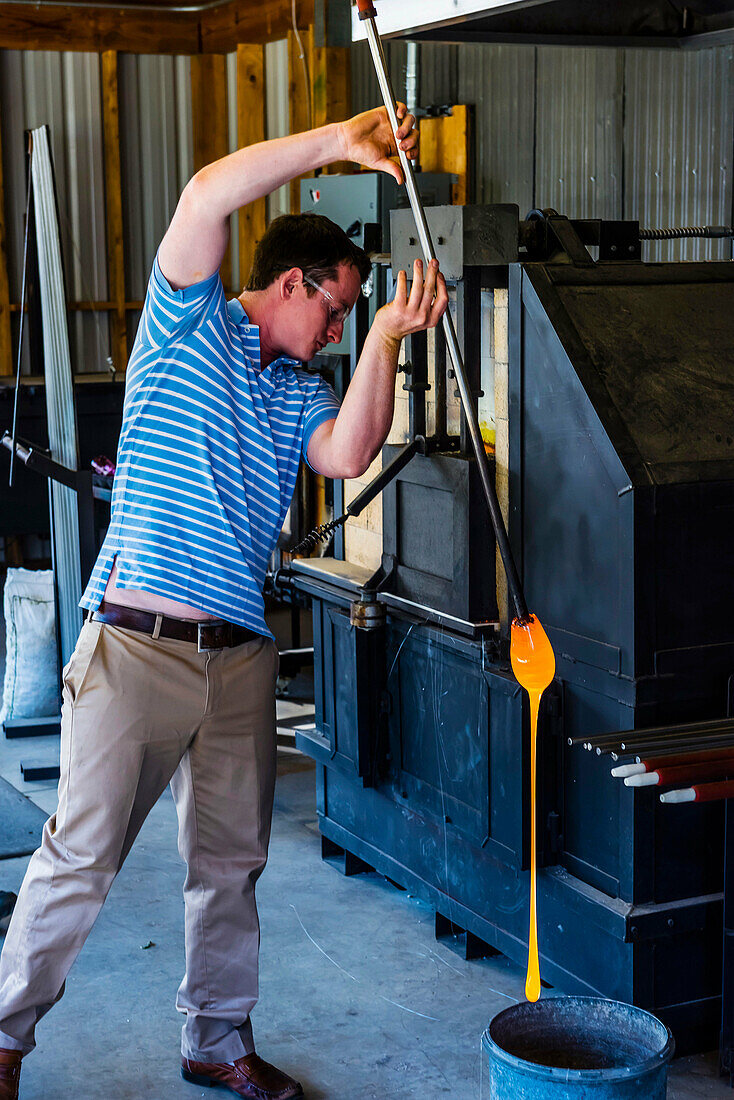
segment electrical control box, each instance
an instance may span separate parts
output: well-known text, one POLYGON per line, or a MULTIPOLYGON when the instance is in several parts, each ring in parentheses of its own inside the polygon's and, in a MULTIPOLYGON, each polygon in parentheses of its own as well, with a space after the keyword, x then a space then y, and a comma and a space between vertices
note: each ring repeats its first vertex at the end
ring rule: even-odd
MULTIPOLYGON (((372 254, 390 252, 390 210, 409 206, 405 188, 398 185, 394 178, 382 172, 358 172, 350 175, 325 175, 301 180, 301 212, 324 215, 340 226, 355 244, 372 254)), ((447 173, 417 173, 416 178, 418 189, 424 204, 429 207, 449 204, 454 177, 447 173)), ((363 290, 369 295, 369 324, 391 293, 392 284, 386 269, 375 263, 371 278, 363 290)), ((349 355, 352 318, 345 323, 342 340, 337 344, 328 344, 324 351, 333 354, 349 355)))

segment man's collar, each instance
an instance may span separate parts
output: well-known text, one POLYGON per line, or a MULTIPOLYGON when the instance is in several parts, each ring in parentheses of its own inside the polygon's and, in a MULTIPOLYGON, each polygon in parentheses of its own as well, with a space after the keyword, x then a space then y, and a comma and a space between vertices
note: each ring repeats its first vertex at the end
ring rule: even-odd
MULTIPOLYGON (((255 361, 257 366, 260 367, 261 361, 259 331, 259 326, 250 321, 239 298, 233 298, 227 303, 228 315, 240 332, 246 342, 248 355, 255 361)), ((290 365, 297 366, 301 365, 299 360, 284 356, 279 356, 269 364, 271 368, 282 365, 290 365)))

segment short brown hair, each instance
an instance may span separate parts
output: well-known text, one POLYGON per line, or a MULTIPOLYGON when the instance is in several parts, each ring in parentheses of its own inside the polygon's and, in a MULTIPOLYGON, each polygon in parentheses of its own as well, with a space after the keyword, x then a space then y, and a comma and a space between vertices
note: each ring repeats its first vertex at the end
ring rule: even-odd
MULTIPOLYGON (((284 272, 296 267, 319 284, 326 279, 337 279, 339 265, 345 262, 357 268, 362 283, 367 279, 371 271, 371 264, 365 251, 354 243, 339 226, 323 215, 308 213, 282 215, 272 222, 256 247, 252 267, 245 290, 256 291, 265 289, 284 272)), ((311 295, 316 292, 307 285, 307 292, 311 295)))

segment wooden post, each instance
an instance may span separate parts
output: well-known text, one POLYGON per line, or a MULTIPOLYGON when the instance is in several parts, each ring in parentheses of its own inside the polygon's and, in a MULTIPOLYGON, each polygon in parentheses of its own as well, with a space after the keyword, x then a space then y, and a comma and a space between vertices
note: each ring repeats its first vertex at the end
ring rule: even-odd
MULTIPOLYGON (((191 57, 191 81, 194 172, 229 153, 227 98, 226 56, 222 54, 198 54, 191 57)), ((224 289, 233 289, 232 279, 231 250, 229 244, 220 270, 224 289)))
POLYGON ((5 241, 5 217, 2 154, 2 135, 0 130, 0 376, 12 375, 14 371, 11 336, 9 282, 7 264, 7 257, 5 241))
MULTIPOLYGON (((313 103, 313 126, 318 127, 329 123, 345 121, 351 114, 351 52, 349 48, 328 46, 320 46, 313 49, 312 91, 313 103)), ((350 173, 354 170, 350 161, 338 161, 324 168, 324 172, 328 174, 350 173)))
MULTIPOLYGON (((291 30, 288 34, 289 109, 290 134, 306 131, 309 125, 308 104, 313 102, 312 85, 314 68, 313 49, 313 26, 298 31, 302 46, 309 78, 307 83, 304 68, 304 62, 295 33, 291 30)), ((300 180, 314 173, 309 173, 290 181, 290 209, 292 213, 300 213, 300 180)))
POLYGON ((452 202, 461 206, 470 201, 471 187, 470 171, 471 161, 471 109, 465 105, 456 105, 451 108, 451 115, 422 119, 420 126, 420 160, 422 169, 428 172, 445 172, 455 174, 458 178, 452 189, 452 202))
POLYGON ((117 51, 107 50, 102 53, 103 113, 104 159, 105 177, 108 296, 113 306, 111 318, 111 357, 116 371, 123 372, 126 368, 128 353, 125 294, 124 246, 121 180, 117 51))
MULTIPOLYGON (((242 148, 265 140, 266 133, 265 70, 265 50, 263 45, 253 44, 240 44, 237 48, 237 98, 238 146, 242 148)), ((264 234, 267 226, 267 201, 265 196, 240 209, 238 225, 239 243, 239 290, 245 285, 251 270, 255 247, 264 234)))

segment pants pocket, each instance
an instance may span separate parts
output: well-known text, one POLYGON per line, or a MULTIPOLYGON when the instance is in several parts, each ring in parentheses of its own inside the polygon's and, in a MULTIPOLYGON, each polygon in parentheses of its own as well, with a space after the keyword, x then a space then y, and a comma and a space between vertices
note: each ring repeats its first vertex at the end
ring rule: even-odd
POLYGON ((103 624, 89 620, 83 626, 73 653, 62 673, 62 683, 64 696, 73 706, 82 687, 100 640, 103 624))

